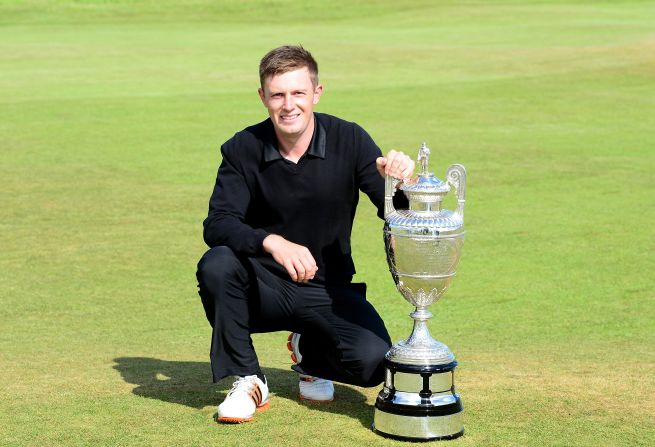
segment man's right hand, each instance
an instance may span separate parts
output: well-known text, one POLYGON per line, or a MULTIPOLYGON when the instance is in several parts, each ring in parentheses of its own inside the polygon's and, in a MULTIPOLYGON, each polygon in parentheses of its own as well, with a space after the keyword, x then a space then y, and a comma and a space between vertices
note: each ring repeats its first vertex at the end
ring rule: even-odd
POLYGON ((263 239, 263 250, 271 254, 274 260, 285 268, 293 281, 305 283, 314 278, 318 269, 315 261, 309 250, 305 247, 291 242, 278 235, 272 234, 263 239))

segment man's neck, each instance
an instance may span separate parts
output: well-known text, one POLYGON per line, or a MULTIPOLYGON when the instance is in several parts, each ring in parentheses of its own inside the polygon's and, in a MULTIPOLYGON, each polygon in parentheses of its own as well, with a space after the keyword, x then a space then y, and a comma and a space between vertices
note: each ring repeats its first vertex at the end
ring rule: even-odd
POLYGON ((315 122, 315 118, 313 115, 311 122, 302 134, 294 138, 287 135, 285 136, 280 135, 276 129, 276 134, 278 141, 279 148, 278 149, 282 157, 295 163, 303 156, 308 149, 311 142, 314 131, 315 122))

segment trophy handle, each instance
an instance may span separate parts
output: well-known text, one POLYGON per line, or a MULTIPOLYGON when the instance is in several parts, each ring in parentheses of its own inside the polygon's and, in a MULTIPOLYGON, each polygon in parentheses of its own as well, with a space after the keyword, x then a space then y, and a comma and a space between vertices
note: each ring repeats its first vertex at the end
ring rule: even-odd
POLYGON ((385 177, 385 193, 384 216, 385 218, 392 213, 396 211, 393 205, 393 197, 395 193, 397 185, 400 181, 387 174, 385 177))
POLYGON ((447 181, 456 189, 457 203, 456 213, 460 215, 463 220, 464 214, 466 182, 466 171, 463 165, 459 164, 454 164, 448 168, 446 173, 447 181))

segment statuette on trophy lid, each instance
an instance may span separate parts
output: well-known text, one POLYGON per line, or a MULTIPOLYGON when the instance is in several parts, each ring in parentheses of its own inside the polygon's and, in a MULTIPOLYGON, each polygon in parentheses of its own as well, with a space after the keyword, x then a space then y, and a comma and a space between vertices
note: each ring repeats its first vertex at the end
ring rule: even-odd
POLYGON ((454 386, 454 373, 457 363, 453 354, 446 345, 433 339, 427 327, 427 320, 433 316, 427 308, 441 298, 452 282, 461 254, 464 238, 464 214, 466 171, 462 165, 454 164, 446 170, 446 181, 442 181, 429 172, 428 164, 430 151, 424 142, 418 153, 419 174, 415 180, 402 183, 399 188, 409 199, 409 210, 395 210, 392 199, 398 182, 388 175, 385 181, 385 215, 384 238, 389 269, 399 292, 415 309, 410 315, 415 321, 410 337, 394 344, 385 356, 385 383, 376 400, 373 429, 381 435, 399 439, 414 440, 453 439, 463 434, 463 406, 454 386), (454 211, 442 209, 442 201, 453 188, 457 198, 457 206, 454 211))

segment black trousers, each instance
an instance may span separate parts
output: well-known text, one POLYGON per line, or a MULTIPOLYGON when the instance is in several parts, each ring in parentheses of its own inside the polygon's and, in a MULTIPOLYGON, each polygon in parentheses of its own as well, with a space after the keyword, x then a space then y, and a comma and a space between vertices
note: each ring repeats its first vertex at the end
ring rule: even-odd
POLYGON ((199 261, 197 275, 200 294, 207 318, 213 329, 210 356, 214 382, 228 376, 262 375, 250 334, 255 333, 286 331, 300 333, 301 368, 307 374, 359 386, 375 386, 382 382, 384 374, 383 359, 391 344, 388 333, 381 318, 371 304, 365 300, 365 284, 351 284, 336 286, 325 286, 298 284, 275 275, 261 265, 257 259, 237 256, 230 248, 219 246, 208 250, 199 261))

